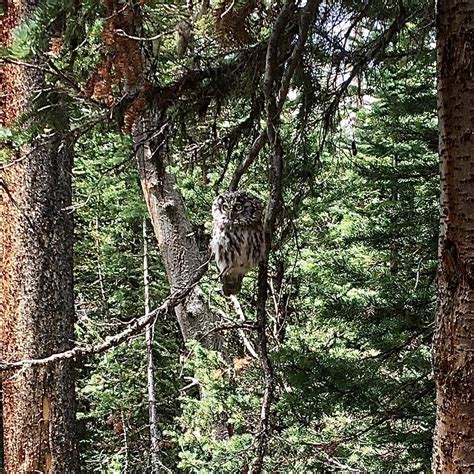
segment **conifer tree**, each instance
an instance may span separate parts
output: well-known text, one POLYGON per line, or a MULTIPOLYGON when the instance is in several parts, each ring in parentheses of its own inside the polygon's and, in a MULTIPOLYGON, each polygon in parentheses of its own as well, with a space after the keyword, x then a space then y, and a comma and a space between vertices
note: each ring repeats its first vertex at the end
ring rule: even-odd
POLYGON ((438 2, 438 36, 437 40, 438 56, 438 102, 441 170, 441 228, 439 244, 439 295, 436 328, 433 350, 433 366, 436 383, 437 419, 434 442, 433 471, 438 472, 470 472, 474 464, 474 397, 473 393, 474 373, 474 253, 472 217, 474 213, 474 145, 472 128, 474 115, 473 44, 472 39, 474 32, 473 2, 448 1, 438 2))
MULTIPOLYGON (((73 224, 70 210, 72 157, 70 145, 65 138, 63 128, 52 130, 45 124, 41 127, 36 127, 35 138, 27 139, 17 149, 3 150, 9 154, 10 160, 3 164, 0 179, 1 190, 2 286, 3 303, 2 314, 2 358, 5 362, 46 357, 69 348, 74 341, 74 308, 72 262, 73 224)), ((4 468, 6 472, 79 472, 75 430, 75 398, 74 369, 71 361, 63 361, 58 364, 5 372, 3 376, 3 422, 4 468)), ((2 80, 2 127, 13 126, 15 119, 31 110, 33 96, 43 99, 44 77, 41 68, 27 67, 16 64, 2 64, 0 73, 2 80)), ((7 8, 0 20, 2 28, 1 46, 9 45, 13 28, 33 14, 38 5, 37 1, 23 0, 5 3, 7 8)), ((68 123, 58 101, 52 105, 59 116, 58 123, 68 123)))

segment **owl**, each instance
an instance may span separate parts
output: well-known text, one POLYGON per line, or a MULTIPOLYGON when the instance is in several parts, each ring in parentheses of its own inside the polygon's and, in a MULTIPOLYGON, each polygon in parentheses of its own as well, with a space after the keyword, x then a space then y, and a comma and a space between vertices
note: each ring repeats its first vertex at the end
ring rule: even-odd
POLYGON ((262 219, 263 203, 257 198, 246 192, 226 192, 217 197, 212 207, 213 221, 213 229, 211 245, 211 249, 214 254, 221 281, 223 285, 223 293, 227 296, 236 294, 240 291, 243 278, 246 273, 261 262, 265 255, 265 243, 262 219))

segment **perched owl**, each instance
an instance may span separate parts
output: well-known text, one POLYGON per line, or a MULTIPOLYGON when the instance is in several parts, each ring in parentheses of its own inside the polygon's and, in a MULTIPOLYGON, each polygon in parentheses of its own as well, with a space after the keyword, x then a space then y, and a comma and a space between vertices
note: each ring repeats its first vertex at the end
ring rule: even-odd
POLYGON ((262 220, 263 203, 255 197, 245 192, 227 192, 218 196, 213 205, 213 232, 211 244, 211 249, 215 256, 217 266, 223 286, 224 295, 236 294, 240 291, 243 277, 251 269, 257 265, 265 256, 265 244, 262 220))

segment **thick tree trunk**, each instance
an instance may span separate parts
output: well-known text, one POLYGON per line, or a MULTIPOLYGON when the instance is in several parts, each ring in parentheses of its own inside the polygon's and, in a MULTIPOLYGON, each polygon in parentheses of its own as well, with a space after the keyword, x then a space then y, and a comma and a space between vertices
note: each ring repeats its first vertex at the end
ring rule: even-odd
MULTIPOLYGON (((164 152, 163 135, 151 132, 156 129, 157 123, 147 118, 142 118, 137 126, 138 130, 135 135, 136 151, 142 188, 165 267, 169 283, 172 291, 186 287, 192 279, 197 269, 203 265, 203 257, 200 252, 190 223, 187 217, 184 201, 176 186, 175 178, 164 170, 162 165, 164 152), (149 138, 154 135, 153 139, 149 138)), ((195 339, 202 343, 205 348, 216 349, 220 346, 217 334, 209 332, 215 321, 215 317, 206 302, 201 289, 197 285, 184 302, 175 309, 178 321, 184 340, 195 339)))
MULTIPOLYGON (((73 227, 71 213, 67 209, 71 204, 71 174, 72 156, 69 148, 58 134, 51 138, 24 146, 15 157, 18 161, 1 171, 0 213, 3 256, 2 293, 2 326, 3 359, 10 361, 44 357, 70 348, 74 338, 74 314, 72 260, 73 227)), ((75 399, 73 369, 71 362, 67 361, 55 365, 31 368, 4 374, 3 385, 4 469, 8 473, 44 472, 79 472, 75 432, 75 399)), ((4 66, 2 72, 5 113, 2 117, 6 125, 27 108, 27 99, 43 84, 39 71, 12 66, 4 66)), ((29 14, 37 2, 22 1, 10 4, 8 13, 22 19, 29 14)), ((8 25, 12 27, 15 23, 10 16, 8 25)), ((2 35, 2 43, 7 44, 8 38, 2 35)))
POLYGON ((466 473, 474 471, 474 219, 474 1, 447 0, 438 2, 438 85, 441 175, 441 203, 442 207, 439 255, 439 301, 433 351, 433 361, 437 392, 437 418, 433 456, 433 471, 447 473, 466 473))

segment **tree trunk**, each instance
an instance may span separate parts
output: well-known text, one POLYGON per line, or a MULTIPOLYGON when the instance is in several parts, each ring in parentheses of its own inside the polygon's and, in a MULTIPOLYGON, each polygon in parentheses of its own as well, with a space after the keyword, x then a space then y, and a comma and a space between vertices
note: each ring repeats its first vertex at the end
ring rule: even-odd
MULTIPOLYGON (((164 170, 163 160, 164 150, 164 134, 152 133, 160 125, 149 116, 140 120, 135 138, 137 156, 142 188, 165 267, 169 283, 172 291, 186 287, 199 267, 205 263, 199 249, 190 223, 187 217, 184 201, 176 186, 175 178, 164 170)), ((215 321, 215 317, 206 302, 201 289, 197 285, 184 302, 175 309, 178 322, 185 342, 191 339, 198 340, 205 348, 216 349, 220 346, 217 334, 209 332, 215 321)))
POLYGON ((474 1, 446 0, 438 3, 438 96, 441 172, 441 224, 439 248, 439 301, 433 351, 433 362, 437 393, 437 419, 433 455, 433 471, 447 473, 465 473, 474 471, 474 240, 474 137, 473 133, 474 121, 474 1))
MULTIPOLYGON (((70 348, 74 338, 74 314, 72 260, 73 228, 72 215, 67 209, 71 204, 71 174, 72 156, 69 148, 57 132, 53 137, 25 145, 14 157, 18 161, 3 169, 0 183, 2 188, 0 207, 3 259, 2 292, 3 296, 2 325, 3 358, 7 361, 44 357, 70 348)), ((31 368, 4 374, 3 387, 4 466, 6 473, 45 472, 80 472, 75 433, 75 399, 73 367, 69 360, 54 365, 31 368)), ((41 73, 36 70, 10 65, 1 70, 4 112, 2 125, 7 125, 27 108, 27 101, 43 84, 41 73)), ((8 15, 3 21, 11 30, 18 19, 25 18, 38 2, 23 1, 9 4, 8 15)), ((8 43, 7 33, 3 30, 1 40, 3 45, 8 43)))

